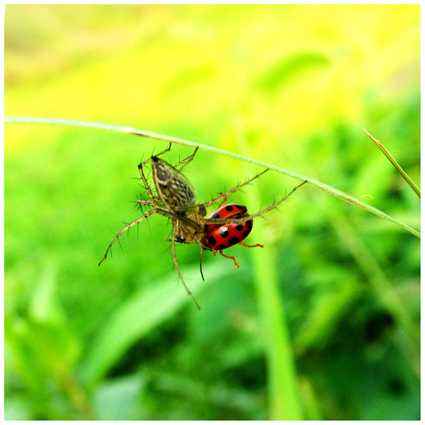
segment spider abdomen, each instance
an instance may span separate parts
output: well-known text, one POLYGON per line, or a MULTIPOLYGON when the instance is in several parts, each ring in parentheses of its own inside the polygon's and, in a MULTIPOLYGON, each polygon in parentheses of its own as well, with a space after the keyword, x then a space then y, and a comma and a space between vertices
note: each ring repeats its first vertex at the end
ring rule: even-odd
POLYGON ((192 185, 184 175, 178 170, 166 162, 160 159, 156 156, 152 156, 152 164, 154 175, 154 181, 158 194, 163 197, 166 202, 173 208, 177 207, 192 206, 196 203, 196 192, 192 185))

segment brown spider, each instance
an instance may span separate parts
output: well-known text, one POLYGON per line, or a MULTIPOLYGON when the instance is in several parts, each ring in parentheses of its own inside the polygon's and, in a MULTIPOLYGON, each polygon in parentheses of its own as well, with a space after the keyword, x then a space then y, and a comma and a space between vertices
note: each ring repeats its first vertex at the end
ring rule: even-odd
POLYGON ((155 213, 162 215, 170 219, 172 223, 171 248, 172 258, 179 277, 187 292, 199 310, 200 308, 184 280, 179 268, 175 251, 175 242, 201 246, 201 253, 200 268, 202 279, 204 279, 202 271, 202 254, 203 250, 213 251, 215 256, 218 251, 224 257, 232 259, 236 267, 240 267, 234 257, 223 254, 223 250, 238 243, 246 247, 264 247, 260 244, 252 245, 246 245, 243 241, 251 231, 254 218, 271 210, 281 203, 305 182, 296 187, 286 196, 276 203, 253 215, 248 215, 246 207, 236 204, 222 205, 227 201, 227 197, 248 184, 266 172, 266 170, 236 187, 207 202, 200 204, 196 204, 196 194, 194 188, 185 176, 181 173, 181 169, 193 159, 198 149, 197 147, 193 154, 181 161, 174 167, 158 157, 171 149, 171 143, 168 148, 160 153, 139 164, 138 168, 147 194, 150 200, 137 200, 138 204, 152 207, 153 208, 118 232, 109 245, 99 265, 106 259, 109 251, 118 238, 129 229, 155 213), (152 161, 153 179, 157 195, 153 194, 142 168, 150 161, 152 161), (206 208, 223 199, 218 209, 207 218, 204 218, 206 214, 206 208), (176 169, 181 164, 180 170, 176 169))

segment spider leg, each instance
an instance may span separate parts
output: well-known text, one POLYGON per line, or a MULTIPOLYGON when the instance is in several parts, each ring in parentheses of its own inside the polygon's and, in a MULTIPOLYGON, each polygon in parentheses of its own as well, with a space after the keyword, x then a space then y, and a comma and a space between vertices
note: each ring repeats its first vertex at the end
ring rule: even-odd
POLYGON ((202 206, 207 207, 213 204, 221 199, 225 198, 230 195, 239 190, 243 187, 249 184, 253 181, 258 178, 263 174, 269 170, 267 169, 248 180, 240 185, 224 193, 219 192, 219 196, 207 202, 202 204, 198 204, 197 207, 202 206))
MULTIPOLYGON (((224 198, 220 206, 224 204, 227 200, 227 196, 228 196, 239 190, 243 187, 247 185, 259 177, 263 174, 269 170, 267 169, 252 178, 248 180, 244 183, 224 193, 218 192, 219 196, 205 203, 193 205, 194 206, 180 206, 176 208, 176 211, 181 212, 186 212, 195 210, 199 211, 200 216, 206 216, 206 207, 211 205, 224 198)), ((223 224, 231 221, 227 220, 225 221, 218 221, 210 224, 223 224)))
POLYGON ((192 161, 195 156, 197 151, 198 151, 199 147, 196 147, 194 152, 192 154, 176 164, 174 167, 175 168, 180 165, 182 164, 182 166, 179 170, 175 170, 176 172, 169 177, 168 180, 164 181, 163 184, 165 186, 169 184, 172 179, 174 179, 177 174, 181 173, 182 169, 192 161))
MULTIPOLYGON (((203 237, 199 238, 196 232, 191 236, 195 239, 195 242, 186 241, 186 240, 177 240, 175 235, 174 238, 175 242, 181 243, 189 245, 197 245, 201 247, 200 260, 200 271, 202 279, 205 280, 204 277, 202 269, 202 264, 203 250, 210 250, 212 249, 202 244, 202 238, 203 237)), ((197 227, 195 222, 189 223, 192 222, 188 219, 186 219, 185 222, 188 225, 192 224, 192 226, 196 231, 198 226, 197 227)), ((165 239, 168 241, 172 241, 172 239, 165 239)), ((203 232, 202 235, 204 235, 203 232)), ((176 225, 177 227, 177 222, 176 225)))
MULTIPOLYGON (((153 157, 151 157, 146 160, 142 162, 139 163, 138 168, 145 187, 146 192, 151 200, 154 202, 157 202, 161 200, 156 196, 154 196, 145 175, 144 176, 143 167, 146 163, 151 161, 153 157)), ((172 145, 171 141, 168 147, 163 151, 157 154, 156 156, 159 156, 171 150, 172 145)))
POLYGON ((224 195, 224 198, 217 208, 217 209, 224 205, 227 201, 227 197, 221 192, 219 192, 218 195, 224 195))
POLYGON ((307 179, 300 184, 292 189, 289 193, 280 200, 277 202, 261 211, 250 216, 244 217, 240 219, 236 219, 233 221, 238 222, 243 222, 251 220, 256 217, 261 215, 275 208, 280 204, 286 200, 288 198, 300 187, 306 183, 307 183, 307 179))
MULTIPOLYGON (((155 155, 155 156, 159 156, 162 155, 167 152, 171 150, 172 144, 171 142, 170 142, 168 147, 163 151, 155 155)), ((146 164, 146 163, 151 161, 152 157, 149 157, 148 159, 140 163, 140 165, 142 165, 146 164)))
POLYGON ((138 167, 143 183, 145 187, 146 192, 149 197, 154 203, 159 201, 159 198, 153 195, 152 191, 146 178, 143 171, 143 167, 146 162, 145 160, 144 162, 139 164, 138 167))
POLYGON ((157 204, 153 201, 141 200, 137 200, 136 203, 140 205, 146 205, 155 207, 157 204))
POLYGON ((100 266, 103 261, 107 258, 107 255, 113 244, 117 241, 119 237, 129 229, 135 225, 139 223, 150 216, 151 215, 155 213, 159 213, 163 215, 158 209, 153 209, 144 214, 143 216, 137 219, 123 228, 122 230, 118 232, 109 245, 102 260, 99 262, 98 266, 100 266))
MULTIPOLYGON (((204 277, 202 269, 202 265, 203 251, 202 245, 201 244, 200 261, 200 271, 203 282, 205 280, 204 277)), ((193 242, 189 242, 186 241, 182 242, 178 242, 181 243, 191 245, 198 245, 200 244, 193 242)), ((173 241, 170 239, 166 239, 166 241, 173 241)))
POLYGON ((192 299, 198 309, 200 310, 200 307, 197 302, 193 295, 187 286, 184 280, 179 268, 175 251, 175 238, 176 234, 175 225, 175 221, 173 218, 173 225, 171 243, 172 260, 173 260, 175 266, 180 279, 182 282, 188 294, 192 299))
POLYGON ((182 164, 184 164, 183 165, 179 171, 181 171, 188 163, 192 161, 197 152, 199 148, 200 147, 196 147, 194 152, 189 156, 176 164, 174 167, 176 167, 182 164))
POLYGON ((203 222, 205 224, 224 224, 232 222, 233 223, 243 223, 251 220, 258 216, 262 215, 267 212, 275 208, 280 204, 286 200, 290 196, 300 187, 306 183, 307 183, 307 179, 300 184, 291 190, 292 191, 277 202, 266 208, 254 214, 239 218, 217 219, 204 219, 203 222))

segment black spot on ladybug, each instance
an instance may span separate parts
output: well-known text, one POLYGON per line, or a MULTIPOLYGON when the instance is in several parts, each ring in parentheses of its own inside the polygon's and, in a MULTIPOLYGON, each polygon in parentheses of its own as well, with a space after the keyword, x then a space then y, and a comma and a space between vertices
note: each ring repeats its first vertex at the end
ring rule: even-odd
POLYGON ((248 221, 246 222, 246 226, 251 230, 253 226, 253 220, 248 221))
POLYGON ((225 207, 226 211, 233 211, 233 206, 232 205, 228 205, 225 207))
POLYGON ((251 230, 252 229, 247 229, 249 230, 245 230, 243 233, 243 238, 245 238, 250 234, 251 230))
POLYGON ((242 211, 245 211, 246 209, 246 207, 239 204, 236 204, 235 207, 242 211))
POLYGON ((236 226, 236 230, 238 231, 242 231, 244 226, 243 225, 242 223, 238 223, 236 226))
POLYGON ((239 239, 235 237, 231 237, 229 240, 229 241, 231 245, 235 245, 235 244, 239 243, 240 240, 239 239))
POLYGON ((212 247, 213 246, 216 245, 217 242, 216 241, 214 237, 213 236, 209 236, 208 239, 208 241, 212 247))
POLYGON ((220 245, 218 246, 217 246, 216 250, 222 250, 228 247, 225 245, 220 245))
POLYGON ((223 226, 223 227, 220 228, 220 232, 221 236, 225 238, 228 237, 229 233, 228 228, 223 226))
POLYGON ((212 218, 220 218, 220 215, 218 213, 214 213, 211 217, 212 218))

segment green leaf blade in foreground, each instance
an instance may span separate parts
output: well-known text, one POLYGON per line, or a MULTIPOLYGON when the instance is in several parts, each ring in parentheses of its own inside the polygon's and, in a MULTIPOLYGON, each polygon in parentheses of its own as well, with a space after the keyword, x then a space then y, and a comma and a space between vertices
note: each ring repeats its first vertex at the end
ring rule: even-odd
MULTIPOLYGON (((191 299, 181 284, 176 284, 176 275, 172 272, 168 277, 143 288, 120 307, 107 323, 103 327, 98 336, 94 338, 80 370, 82 379, 89 388, 93 388, 99 380, 101 380, 110 369, 135 342, 147 335, 154 329, 166 320, 174 315, 187 304, 193 304, 191 299)), ((208 284, 199 278, 199 269, 182 271, 195 297, 208 284), (190 282, 197 282, 191 286, 190 282)), ((217 271, 215 266, 208 266, 203 269, 208 274, 214 275, 214 279, 219 279, 224 272, 217 271)))

